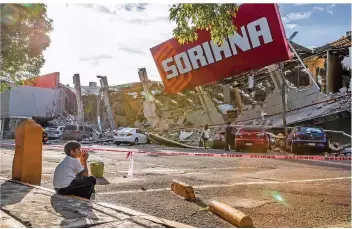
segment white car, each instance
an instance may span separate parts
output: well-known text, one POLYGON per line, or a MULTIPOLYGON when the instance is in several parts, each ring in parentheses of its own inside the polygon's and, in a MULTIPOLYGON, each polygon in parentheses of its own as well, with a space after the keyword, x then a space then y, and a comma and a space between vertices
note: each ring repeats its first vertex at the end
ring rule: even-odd
POLYGON ((148 134, 141 130, 137 128, 124 128, 122 129, 117 131, 114 135, 114 141, 116 145, 120 145, 121 143, 125 143, 133 145, 143 144, 147 144, 150 142, 149 139, 148 134))
POLYGON ((50 126, 46 128, 45 131, 47 134, 49 139, 60 139, 62 138, 63 130, 65 126, 50 126))

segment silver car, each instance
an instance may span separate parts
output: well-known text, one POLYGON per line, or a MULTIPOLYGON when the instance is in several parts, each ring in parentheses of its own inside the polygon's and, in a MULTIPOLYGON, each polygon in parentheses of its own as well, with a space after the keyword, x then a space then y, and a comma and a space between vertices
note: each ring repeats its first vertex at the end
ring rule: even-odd
POLYGON ((50 126, 46 128, 45 131, 47 134, 49 139, 62 139, 63 130, 65 126, 50 126))

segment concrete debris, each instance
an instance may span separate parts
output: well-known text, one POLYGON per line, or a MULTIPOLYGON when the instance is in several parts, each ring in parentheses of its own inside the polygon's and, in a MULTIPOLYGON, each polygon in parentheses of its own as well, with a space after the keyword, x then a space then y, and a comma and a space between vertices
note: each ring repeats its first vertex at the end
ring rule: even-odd
MULTIPOLYGON (((202 128, 190 128, 186 130, 188 131, 181 131, 183 130, 178 131, 172 130, 166 130, 160 131, 155 133, 165 138, 169 139, 173 141, 178 141, 185 144, 192 146, 199 146, 199 142, 201 138, 202 128), (193 133, 187 137, 184 136, 188 136, 184 133, 193 133)), ((210 127, 211 133, 211 140, 215 139, 220 133, 224 132, 224 127, 210 127)))
POLYGON ((48 122, 50 124, 48 125, 57 126, 64 126, 76 123, 78 122, 78 118, 70 114, 66 115, 68 116, 59 116, 48 122))
POLYGON ((218 108, 222 113, 223 114, 227 114, 227 112, 233 110, 233 108, 234 110, 233 105, 226 104, 222 104, 217 106, 218 108))
POLYGON ((183 141, 190 137, 193 133, 193 132, 180 131, 180 133, 179 140, 182 141, 183 141))

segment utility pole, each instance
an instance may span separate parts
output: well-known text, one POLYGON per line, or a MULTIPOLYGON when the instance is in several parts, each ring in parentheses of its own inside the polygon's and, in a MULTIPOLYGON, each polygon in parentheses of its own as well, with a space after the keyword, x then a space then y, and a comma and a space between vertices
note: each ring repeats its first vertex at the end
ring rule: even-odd
POLYGON ((84 118, 83 103, 81 97, 82 97, 81 92, 80 75, 78 74, 74 74, 73 78, 73 82, 75 87, 76 95, 77 107, 79 122, 83 123, 84 122, 84 118))
POLYGON ((107 77, 105 76, 98 76, 96 77, 100 79, 101 89, 103 91, 104 101, 108 115, 108 119, 110 124, 111 130, 111 131, 116 129, 114 118, 108 95, 108 84, 107 77))

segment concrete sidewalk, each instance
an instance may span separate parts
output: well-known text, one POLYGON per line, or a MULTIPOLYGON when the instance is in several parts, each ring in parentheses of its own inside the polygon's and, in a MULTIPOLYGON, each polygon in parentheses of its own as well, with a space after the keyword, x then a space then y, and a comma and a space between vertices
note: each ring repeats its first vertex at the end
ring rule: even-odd
POLYGON ((159 218, 132 210, 124 207, 102 203, 98 203, 79 198, 75 198, 68 196, 57 195, 53 190, 37 186, 25 184, 15 181, 0 178, 1 190, 1 220, 0 227, 24 227, 45 228, 56 227, 54 228, 65 227, 91 227, 114 228, 142 228, 191 227, 187 225, 159 218))

